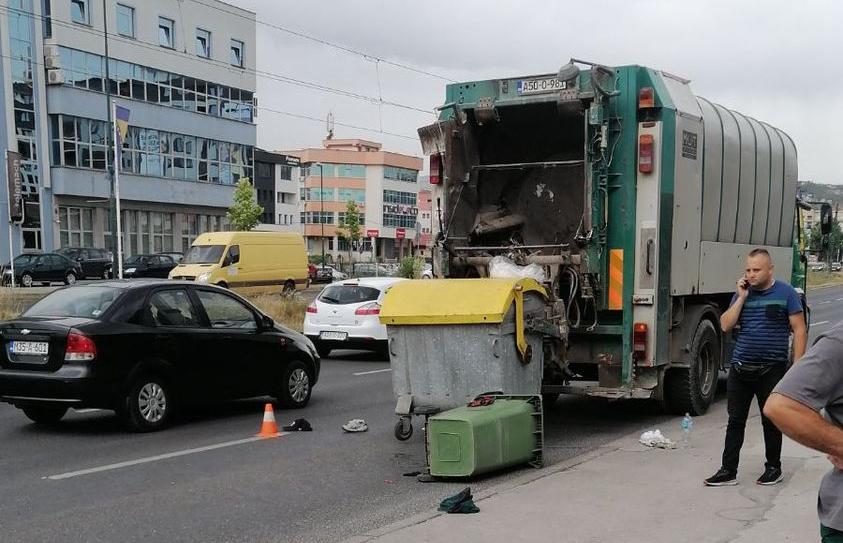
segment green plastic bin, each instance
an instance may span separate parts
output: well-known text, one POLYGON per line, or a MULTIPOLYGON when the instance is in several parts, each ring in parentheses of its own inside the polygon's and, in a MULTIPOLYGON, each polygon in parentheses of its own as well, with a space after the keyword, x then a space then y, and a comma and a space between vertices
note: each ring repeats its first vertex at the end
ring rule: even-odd
POLYGON ((468 477, 496 470, 528 463, 536 467, 542 466, 543 429, 541 396, 496 396, 493 404, 480 407, 460 407, 430 417, 427 427, 428 450, 430 474, 437 477, 468 477))

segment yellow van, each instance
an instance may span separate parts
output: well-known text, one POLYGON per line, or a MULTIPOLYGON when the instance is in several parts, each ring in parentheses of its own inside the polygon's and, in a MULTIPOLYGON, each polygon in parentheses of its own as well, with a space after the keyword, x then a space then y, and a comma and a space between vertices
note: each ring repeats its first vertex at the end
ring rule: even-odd
POLYGON ((194 280, 199 283, 220 285, 226 287, 243 287, 281 285, 285 294, 306 287, 308 279, 307 259, 302 234, 279 232, 209 232, 198 236, 180 264, 170 272, 169 277, 173 279, 194 280))

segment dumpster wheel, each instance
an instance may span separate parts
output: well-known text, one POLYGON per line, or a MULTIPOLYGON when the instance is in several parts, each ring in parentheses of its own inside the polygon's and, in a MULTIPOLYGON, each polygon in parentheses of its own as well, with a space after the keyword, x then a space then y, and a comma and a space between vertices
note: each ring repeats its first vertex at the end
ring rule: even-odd
POLYGON ((412 436, 413 432, 413 427, 411 419, 408 417, 401 417, 396 423, 394 429, 394 436, 400 441, 406 441, 412 436))

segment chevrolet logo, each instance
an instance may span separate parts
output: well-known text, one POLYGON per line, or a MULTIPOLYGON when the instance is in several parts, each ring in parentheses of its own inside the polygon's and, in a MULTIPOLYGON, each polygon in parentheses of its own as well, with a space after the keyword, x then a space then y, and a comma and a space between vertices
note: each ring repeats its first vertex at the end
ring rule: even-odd
POLYGON ((31 333, 32 332, 28 329, 22 329, 21 332, 22 335, 27 335, 31 333))

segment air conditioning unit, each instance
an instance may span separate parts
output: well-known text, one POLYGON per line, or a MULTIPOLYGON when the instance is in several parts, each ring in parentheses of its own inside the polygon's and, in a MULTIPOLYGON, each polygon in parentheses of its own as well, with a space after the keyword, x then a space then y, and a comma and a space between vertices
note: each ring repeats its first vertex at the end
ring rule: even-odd
POLYGON ((47 72, 47 85, 60 85, 65 83, 65 77, 63 71, 60 69, 48 69, 47 72))
POLYGON ((45 67, 48 69, 54 69, 61 68, 60 53, 59 46, 55 45, 44 45, 44 51, 45 67))

